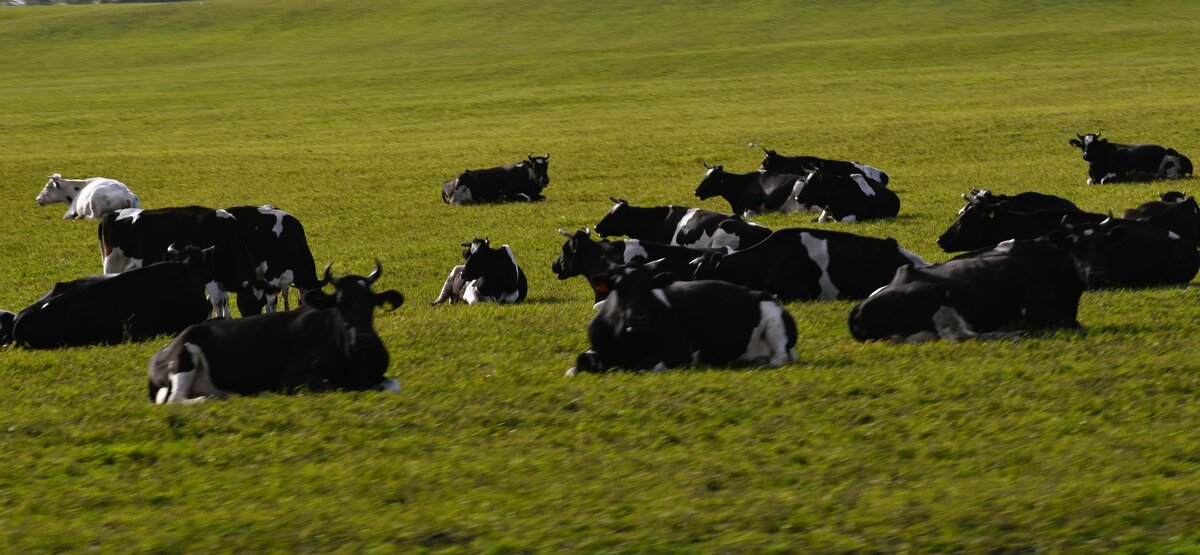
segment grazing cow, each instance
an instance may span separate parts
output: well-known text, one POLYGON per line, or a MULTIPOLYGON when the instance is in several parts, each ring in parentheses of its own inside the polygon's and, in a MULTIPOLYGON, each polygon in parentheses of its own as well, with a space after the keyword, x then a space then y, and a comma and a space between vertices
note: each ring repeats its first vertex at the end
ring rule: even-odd
POLYGON ((955 340, 974 338, 1015 338, 1034 331, 1057 328, 1080 328, 1077 318, 1079 301, 1084 285, 1067 249, 1065 237, 1060 233, 1053 236, 1021 241, 1005 241, 989 252, 919 268, 906 265, 897 270, 893 280, 856 306, 849 315, 849 330, 858 341, 889 340, 917 342, 941 338, 955 340))
POLYGON ((719 249, 724 249, 728 252, 744 249, 759 243, 771 234, 772 230, 762 225, 737 218, 733 218, 720 223, 710 243, 710 248, 719 249))
POLYGON ((1200 255, 1194 243, 1182 239, 1178 234, 1141 222, 1108 218, 1101 222, 1062 226, 1071 240, 1071 253, 1088 288, 1129 287, 1145 287, 1172 284, 1185 284, 1190 282, 1200 268, 1200 255))
POLYGON ((857 174, 847 176, 828 174, 821 171, 811 171, 804 178, 796 198, 798 203, 808 211, 821 213, 818 222, 835 221, 848 222, 893 217, 898 214, 900 206, 899 197, 891 190, 876 184, 857 174))
POLYGON ((1107 216, 1073 210, 1040 210, 1029 212, 1021 212, 1010 209, 1009 204, 1002 202, 993 205, 968 205, 953 224, 937 239, 937 244, 946 252, 965 251, 989 247, 1008 239, 1030 239, 1042 236, 1057 230, 1062 223, 1099 222, 1107 216))
POLYGON ((456 205, 510 201, 520 201, 529 202, 543 200, 542 190, 549 184, 548 169, 549 154, 539 157, 529 153, 527 159, 513 164, 478 170, 466 170, 454 179, 444 182, 442 196, 443 202, 456 205))
POLYGON ((1069 144, 1080 149, 1084 160, 1088 163, 1088 184, 1102 184, 1126 181, 1145 181, 1155 179, 1174 179, 1192 175, 1193 169, 1190 159, 1172 149, 1154 144, 1129 144, 1111 143, 1099 133, 1083 135, 1077 134, 1077 139, 1070 139, 1069 144))
POLYGON ((1183 193, 1173 191, 1160 194, 1160 200, 1147 202, 1134 209, 1127 210, 1122 219, 1140 221, 1161 229, 1173 232, 1192 244, 1200 244, 1200 208, 1194 198, 1183 193))
POLYGON ((436 305, 448 302, 464 302, 471 304, 482 302, 494 302, 504 304, 521 302, 527 297, 528 286, 525 274, 517 264, 512 249, 506 244, 497 249, 490 248, 490 238, 477 239, 460 245, 468 248, 462 253, 466 263, 454 267, 446 280, 438 297, 432 304, 436 305))
POLYGON ((668 274, 653 275, 649 270, 636 266, 620 266, 600 278, 613 292, 599 307, 588 328, 589 350, 578 355, 575 365, 565 375, 573 376, 582 371, 601 372, 613 367, 638 371, 652 371, 698 363, 720 366, 735 365, 781 365, 795 360, 796 327, 791 315, 769 294, 718 281, 673 282, 668 274))
POLYGON ((861 299, 890 281, 898 268, 907 265, 926 266, 925 260, 899 246, 895 240, 866 237, 849 233, 814 229, 793 228, 776 231, 757 245, 729 254, 714 251, 695 260, 694 279, 717 279, 772 293, 785 300, 861 299))
POLYGON ((605 274, 617 266, 633 263, 649 264, 652 260, 658 272, 672 272, 678 278, 685 279, 691 275, 690 261, 710 251, 703 249, 667 245, 634 239, 619 241, 593 241, 587 228, 572 234, 559 228, 558 232, 568 238, 562 246, 562 253, 552 264, 552 269, 561 281, 574 276, 585 276, 594 290, 594 299, 597 303, 607 297, 610 291, 602 281, 597 282, 594 278, 605 274))
POLYGON ((213 281, 206 286, 216 319, 230 316, 227 291, 244 291, 258 281, 255 271, 255 263, 246 242, 242 227, 228 211, 189 205, 189 207, 154 209, 123 209, 109 214, 102 219, 98 231, 105 274, 119 273, 163 260, 168 245, 173 244, 217 247, 213 281))
POLYGON ((41 349, 98 344, 116 344, 127 340, 142 341, 161 335, 178 333, 190 325, 204 321, 211 309, 205 298, 205 286, 212 278, 212 248, 203 251, 191 245, 177 251, 173 246, 168 249, 168 258, 179 260, 159 262, 118 274, 91 276, 68 282, 55 284, 49 292, 19 313, 12 328, 14 343, 28 348, 41 349))
POLYGON ((49 177, 49 180, 36 198, 36 202, 41 206, 60 202, 67 204, 70 208, 63 214, 63 219, 99 219, 116 210, 127 208, 141 208, 140 200, 126 185, 116 180, 100 177, 95 177, 84 179, 67 179, 56 173, 49 177))
POLYGON ((384 377, 389 365, 388 351, 373 327, 374 308, 378 306, 391 311, 403 304, 404 297, 394 289, 375 294, 371 288, 383 271, 377 259, 375 270, 366 277, 349 275, 338 278, 331 273, 331 264, 325 268, 323 281, 335 287, 334 295, 326 294, 319 289, 309 290, 304 297, 304 305, 299 310, 258 315, 234 320, 211 320, 188 327, 169 345, 155 353, 149 363, 148 391, 150 400, 158 404, 195 402, 208 397, 223 397, 230 392, 247 395, 270 391, 293 393, 299 389, 320 390, 330 389, 399 391, 398 382, 384 377))
POLYGON ((716 230, 721 222, 734 217, 727 214, 673 205, 656 207, 631 207, 626 200, 609 197, 615 204, 594 228, 601 237, 624 235, 634 239, 666 244, 699 248, 708 248, 716 230))
POLYGON ((0 310, 0 346, 8 345, 12 342, 12 338, 15 314, 9 311, 0 310))
POLYGON ((880 169, 854 162, 824 159, 811 156, 783 156, 774 151, 763 148, 765 155, 760 167, 760 171, 771 173, 787 173, 804 175, 815 169, 832 177, 847 177, 857 174, 861 175, 870 182, 881 187, 887 187, 889 180, 888 175, 880 169))
POLYGON ((726 173, 721 165, 711 166, 704 164, 708 169, 703 179, 694 191, 696 198, 703 200, 717 196, 721 196, 729 203, 734 214, 748 217, 767 212, 779 212, 790 213, 804 210, 796 201, 796 195, 803 184, 801 176, 794 174, 778 174, 762 172, 753 172, 745 174, 726 173))
POLYGON ((260 206, 243 206, 226 209, 235 218, 240 226, 262 281, 271 286, 265 290, 254 286, 239 291, 237 302, 239 310, 243 316, 261 313, 264 307, 268 313, 276 311, 276 292, 282 293, 284 310, 289 310, 288 287, 296 286, 301 297, 307 290, 322 287, 316 275, 315 263, 307 242, 302 224, 291 214, 268 205, 260 206))
POLYGON ((992 205, 1004 203, 1013 211, 1024 212, 1043 210, 1081 211, 1074 203, 1066 199, 1052 195, 1035 192, 1023 192, 1015 195, 993 194, 989 189, 972 189, 970 196, 964 193, 961 197, 968 203, 957 213, 961 216, 969 207, 981 208, 992 205))

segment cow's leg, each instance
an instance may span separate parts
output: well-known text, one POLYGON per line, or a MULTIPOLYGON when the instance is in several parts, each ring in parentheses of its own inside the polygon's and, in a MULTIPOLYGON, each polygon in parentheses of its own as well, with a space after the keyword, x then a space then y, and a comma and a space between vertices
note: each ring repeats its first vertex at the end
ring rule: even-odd
POLYGON ((224 288, 217 282, 213 281, 206 284, 206 290, 211 304, 213 308, 212 317, 214 319, 226 318, 228 313, 228 295, 224 288))
POLYGON ((453 268, 448 276, 438 297, 432 304, 434 305, 441 304, 448 301, 453 302, 454 298, 456 292, 461 291, 461 275, 466 265, 458 265, 453 268))
POLYGON ((593 350, 589 350, 577 355, 576 364, 565 372, 565 377, 574 377, 580 372, 601 372, 607 369, 608 365, 604 362, 599 353, 593 350))
POLYGON ((190 371, 173 373, 169 377, 171 385, 170 391, 166 402, 174 404, 187 402, 190 398, 190 393, 196 374, 196 369, 190 371))

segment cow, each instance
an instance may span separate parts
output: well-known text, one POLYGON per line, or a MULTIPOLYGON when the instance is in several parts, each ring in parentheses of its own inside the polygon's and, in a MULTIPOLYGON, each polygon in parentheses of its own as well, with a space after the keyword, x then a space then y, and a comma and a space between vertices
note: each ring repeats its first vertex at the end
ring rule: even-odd
POLYGON ((463 252, 465 263, 454 267, 445 281, 442 290, 433 305, 445 303, 465 302, 469 304, 484 302, 492 302, 506 304, 522 302, 527 297, 528 287, 526 276, 516 262, 512 249, 506 244, 497 249, 490 248, 490 238, 483 238, 460 244, 466 248, 463 252))
POLYGON ((925 260, 902 248, 891 238, 880 239, 842 232, 800 228, 777 230, 763 241, 749 248, 728 254, 721 252, 708 253, 694 260, 694 280, 717 279, 778 295, 782 300, 812 300, 861 299, 889 282, 898 268, 906 265, 925 266, 925 260))
POLYGON ((1195 243, 1183 239, 1177 234, 1147 223, 1110 217, 1098 223, 1064 224, 1063 228, 1071 241, 1071 253, 1086 285, 1092 289, 1118 287, 1143 287, 1189 283, 1200 268, 1200 256, 1195 243))
POLYGON ((268 313, 276 310, 276 293, 282 293, 284 310, 289 310, 288 288, 292 286, 298 288, 298 299, 306 291, 321 286, 316 274, 315 263, 307 242, 303 226, 292 214, 269 205, 257 206, 242 206, 225 209, 236 218, 243 231, 243 235, 261 277, 259 283, 264 282, 270 286, 264 290, 257 287, 240 290, 237 296, 237 305, 242 316, 262 313, 264 306, 268 313))
POLYGON ((365 277, 354 275, 337 277, 331 272, 332 263, 325 267, 323 282, 333 286, 333 295, 314 288, 305 293, 303 305, 298 310, 257 315, 233 320, 210 320, 188 327, 171 343, 153 354, 148 366, 148 396, 153 403, 191 403, 211 397, 222 398, 231 393, 250 395, 265 392, 294 393, 302 389, 317 391, 333 389, 399 391, 399 383, 384 376, 389 366, 389 352, 373 327, 374 309, 379 306, 392 311, 403 304, 404 296, 393 289, 376 294, 371 287, 382 275, 382 265, 376 259, 374 271, 365 277))
POLYGON ((228 300, 228 291, 245 292, 258 282, 263 290, 270 286, 261 283, 255 272, 256 265, 250 252, 241 226, 229 211, 193 206, 174 208, 150 209, 121 209, 106 215, 101 221, 98 229, 104 273, 109 274, 123 272, 163 260, 168 244, 196 245, 202 248, 216 246, 214 279, 206 286, 215 319, 231 316, 228 300))
POLYGON ((1013 195, 993 194, 989 189, 972 189, 970 194, 963 194, 962 198, 968 203, 957 212, 960 216, 970 207, 980 208, 996 204, 1005 203, 1012 211, 1027 212, 1039 210, 1056 210, 1082 212, 1073 202, 1061 197, 1037 192, 1024 192, 1013 195))
POLYGON ((1133 209, 1126 210, 1122 219, 1144 222, 1164 230, 1174 232, 1183 239, 1193 244, 1200 244, 1200 208, 1194 198, 1179 192, 1172 191, 1160 194, 1160 200, 1147 202, 1133 209))
POLYGON ((596 225, 594 229, 601 237, 624 235, 631 238, 665 244, 701 248, 709 247, 715 232, 721 222, 734 217, 728 214, 674 205, 654 207, 633 207, 624 199, 609 197, 615 204, 609 211, 596 225))
POLYGON ((207 318, 210 306, 205 297, 206 285, 212 278, 213 247, 203 250, 190 246, 178 249, 173 245, 167 249, 167 261, 151 264, 119 274, 90 276, 68 282, 56 283, 50 291, 18 314, 11 329, 15 343, 26 348, 41 349, 147 340, 160 335, 176 333, 207 318))
POLYGON ((725 172, 722 165, 710 166, 704 163, 707 170, 704 177, 693 193, 700 201, 719 195, 729 203, 733 214, 748 217, 768 212, 791 213, 804 210, 796 201, 796 195, 803 184, 801 176, 794 174, 780 174, 761 172, 738 174, 725 172))
POLYGON ((1069 140, 1069 144, 1080 149, 1084 160, 1088 163, 1088 184, 1103 184, 1127 181, 1146 181, 1156 179, 1175 179, 1192 175, 1193 169, 1191 160, 1173 149, 1154 144, 1132 144, 1110 143, 1098 133, 1084 135, 1076 134, 1077 138, 1069 140))
POLYGON ((750 247, 762 241, 772 233, 771 229, 762 225, 737 218, 733 218, 720 222, 714 234, 709 246, 715 249, 723 249, 730 252, 750 247))
POLYGON ((923 267, 901 266, 891 281, 853 308, 848 321, 850 333, 858 341, 883 340, 917 342, 939 339, 1014 339, 1042 330, 1082 328, 1077 319, 1079 301, 1085 286, 1069 252, 1065 235, 1059 233, 1051 236, 1002 242, 988 252, 923 267))
POLYGON ((0 310, 0 346, 4 346, 10 344, 12 341, 13 328, 16 315, 10 311, 0 310))
POLYGON ((35 200, 40 207, 59 202, 67 204, 70 208, 63 214, 63 219, 99 219, 116 210, 127 208, 141 208, 140 199, 125 184, 109 178, 95 177, 84 179, 70 179, 64 178, 56 172, 50 176, 48 181, 35 200))
POLYGON ((1039 210, 1028 212, 1014 211, 1006 201, 990 205, 967 205, 953 224, 937 239, 937 244, 946 252, 965 251, 990 247, 1008 239, 1030 239, 1042 236, 1059 229, 1062 223, 1100 222, 1106 215, 1070 210, 1039 210))
POLYGON ((780 155, 776 151, 763 148, 765 155, 760 167, 760 171, 771 173, 787 173, 803 175, 815 169, 833 177, 847 177, 857 174, 861 175, 870 182, 881 187, 887 187, 889 180, 888 174, 880 169, 855 162, 825 159, 811 156, 790 156, 780 155))
POLYGON ((831 221, 850 222, 892 217, 898 214, 900 207, 899 197, 888 188, 875 184, 858 173, 846 176, 827 173, 814 169, 806 174, 796 196, 796 202, 807 211, 820 213, 818 220, 822 222, 831 221))
POLYGON ((513 164, 478 170, 466 170, 453 179, 443 183, 442 198, 445 204, 459 205, 511 201, 531 202, 545 199, 541 192, 550 182, 548 175, 548 154, 539 157, 530 152, 526 159, 513 164))
POLYGON ((667 245, 634 239, 613 241, 591 239, 590 230, 585 228, 572 234, 559 228, 558 233, 568 238, 562 245, 562 252, 550 267, 561 281, 574 276, 584 276, 593 288, 595 303, 603 300, 610 292, 603 283, 596 283, 593 278, 603 275, 616 266, 634 263, 648 264, 653 261, 659 271, 672 273, 678 278, 683 279, 691 274, 690 262, 709 250, 667 245))
POLYGON ((636 371, 655 371, 698 363, 716 366, 780 365, 795 361, 796 326, 792 317, 771 295, 720 281, 675 282, 668 274, 656 274, 635 264, 615 268, 599 278, 613 293, 599 305, 587 331, 590 349, 578 355, 575 365, 566 372, 568 378, 580 372, 602 372, 613 367, 636 371))

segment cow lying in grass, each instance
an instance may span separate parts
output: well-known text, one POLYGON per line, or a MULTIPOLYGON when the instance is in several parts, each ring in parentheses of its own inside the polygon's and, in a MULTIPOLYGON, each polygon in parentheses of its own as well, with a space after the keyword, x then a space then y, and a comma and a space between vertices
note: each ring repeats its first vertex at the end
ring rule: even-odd
POLYGON ((49 177, 49 180, 36 198, 36 202, 41 206, 61 202, 69 206, 62 219, 100 219, 109 213, 126 208, 141 208, 140 200, 126 185, 116 180, 100 177, 81 179, 67 179, 56 173, 49 177))
POLYGON ((448 276, 438 297, 432 304, 463 302, 470 304, 485 302, 492 302, 504 304, 521 302, 527 297, 528 287, 526 276, 516 262, 512 249, 506 244, 497 249, 490 248, 490 238, 478 239, 460 244, 468 249, 463 251, 465 264, 455 266, 448 276))
POLYGON ((596 282, 593 278, 604 274, 617 266, 633 263, 645 264, 654 261, 658 271, 670 272, 679 278, 690 278, 692 271, 689 263, 709 250, 667 245, 633 239, 621 241, 595 240, 590 237, 590 230, 584 229, 572 234, 560 229, 559 233, 569 238, 562 246, 562 251, 551 267, 561 281, 574 276, 585 276, 594 290, 594 299, 597 303, 607 297, 610 292, 603 280, 596 282))

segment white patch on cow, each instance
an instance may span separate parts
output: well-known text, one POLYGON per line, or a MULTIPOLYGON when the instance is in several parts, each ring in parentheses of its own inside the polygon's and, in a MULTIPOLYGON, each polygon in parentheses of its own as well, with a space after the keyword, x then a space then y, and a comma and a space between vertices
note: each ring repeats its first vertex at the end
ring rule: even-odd
POLYGON ((515 290, 496 299, 496 301, 502 304, 511 303, 516 303, 520 296, 520 290, 515 290))
POLYGON ((858 218, 854 215, 849 215, 843 218, 842 218, 841 222, 856 222, 858 218))
POLYGON ((233 215, 227 211, 223 209, 215 210, 216 215, 221 218, 235 219, 233 215))
POLYGON ((705 173, 705 178, 709 177, 716 169, 714 166, 713 168, 709 168, 705 173))
POLYGON ((718 228, 714 234, 709 246, 712 248, 724 248, 729 252, 733 252, 740 246, 740 236, 729 233, 723 229, 718 228))
POLYGON ((283 229, 283 220, 286 213, 277 209, 270 205, 263 205, 258 208, 259 212, 265 215, 271 215, 275 217, 276 221, 272 228, 272 232, 278 237, 281 236, 283 229))
POLYGON ((169 378, 171 385, 171 391, 167 400, 170 403, 181 403, 188 400, 192 384, 195 378, 196 370, 171 374, 170 373, 169 378))
POLYGON ((777 303, 773 301, 761 301, 759 305, 760 309, 760 320, 752 331, 746 348, 740 359, 746 362, 757 362, 761 361, 773 366, 777 366, 794 360, 794 354, 787 346, 787 332, 783 314, 783 308, 777 303))
POLYGON ((352 349, 356 346, 357 340, 357 332, 356 328, 352 327, 348 327, 349 345, 350 349, 352 349))
POLYGON ((693 242, 682 246, 686 246, 696 248, 708 248, 711 244, 712 238, 707 231, 703 231, 700 236, 693 242))
POLYGON ((211 304, 213 308, 213 318, 224 318, 229 316, 228 311, 228 295, 222 285, 215 281, 210 281, 205 286, 211 304))
POLYGON ((839 291, 831 280, 829 273, 830 256, 828 250, 827 240, 819 239, 808 233, 800 233, 802 243, 808 252, 808 256, 818 267, 821 273, 819 280, 821 291, 819 299, 824 300, 832 300, 837 299, 839 291))
POLYGON ((822 209, 817 219, 817 223, 825 223, 837 221, 827 209, 822 209))
POLYGON ((1168 238, 1171 239, 1178 239, 1182 238, 1179 235, 1172 231, 1168 231, 1168 238))
POLYGON ((44 303, 41 307, 41 309, 45 309, 50 306, 50 303, 48 302, 46 303, 44 303))
POLYGON ((679 240, 682 233, 688 223, 695 216, 698 210, 693 208, 687 210, 687 211, 677 224, 676 228, 671 240, 671 245, 683 245, 679 240))
POLYGON ((874 190, 863 175, 859 174, 852 174, 850 177, 856 182, 863 194, 869 197, 877 195, 874 190))
POLYGON ((157 390, 155 398, 155 404, 164 404, 168 400, 168 396, 170 392, 170 389, 166 387, 162 387, 157 390))
POLYGON ((873 297, 889 287, 886 285, 881 287, 880 287, 875 290, 869 295, 868 294, 868 298, 873 297))
POLYGON ((142 267, 143 260, 126 256, 121 247, 113 247, 108 255, 103 258, 103 270, 105 274, 117 274, 142 267))
POLYGON ((1111 172, 1107 174, 1102 178, 1100 183, 1103 184, 1107 183, 1109 180, 1117 177, 1116 173, 1111 172))
POLYGON ((650 371, 655 373, 664 371, 669 368, 667 366, 664 362, 660 361, 653 367, 650 371))
POLYGON ((1093 179, 1092 178, 1088 178, 1086 182, 1087 185, 1091 185, 1095 184, 1093 179))
POLYGON ((876 168, 857 163, 858 162, 851 162, 854 166, 860 170, 865 176, 873 181, 878 182, 882 182, 882 171, 876 168))
POLYGON ((652 289, 651 293, 666 307, 669 309, 673 307, 672 306, 667 297, 663 289, 652 289))
POLYGON ((624 242, 623 260, 626 265, 640 257, 644 260, 649 260, 648 251, 641 245, 639 240, 631 239, 624 242))
POLYGON ((505 251, 509 258, 512 263, 514 272, 519 278, 520 271, 513 250, 507 244, 503 244, 501 248, 505 251))
POLYGON ((995 251, 1005 253, 1010 252, 1015 244, 1015 239, 1010 239, 1001 242, 997 244, 994 248, 995 251))
POLYGON ((900 254, 913 263, 913 266, 918 268, 928 266, 929 264, 916 254, 909 251, 903 248, 898 247, 900 254))
POLYGON ((593 306, 593 310, 596 311, 600 309, 615 293, 610 293, 608 297, 597 302, 593 306))
POLYGON ((938 337, 945 339, 956 340, 960 340, 972 338, 978 335, 971 328, 969 324, 956 309, 950 306, 942 305, 935 313, 932 318, 935 328, 938 337))
POLYGON ((126 219, 130 219, 132 223, 136 223, 143 210, 139 208, 127 208, 125 209, 121 209, 116 211, 118 215, 116 219, 118 222, 126 219))
POLYGON ((476 284, 476 280, 472 280, 464 283, 463 296, 463 300, 469 304, 474 304, 481 301, 482 297, 476 284))
POLYGON ((804 212, 808 208, 800 205, 798 198, 805 184, 804 179, 797 179, 794 184, 792 190, 784 204, 780 207, 780 211, 787 213, 804 212))
POLYGON ((395 393, 399 393, 401 390, 399 383, 396 380, 388 378, 390 379, 386 379, 376 386, 378 388, 382 391, 386 392, 395 393))
POLYGON ((1093 229, 1085 229, 1082 234, 1085 236, 1091 236, 1095 234, 1095 230, 1093 229))

